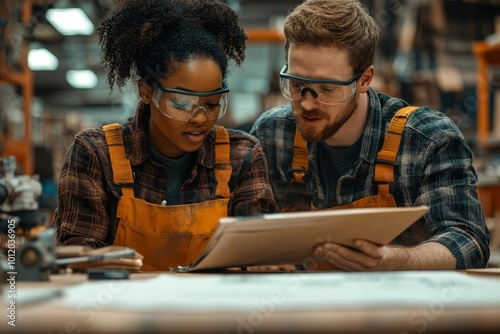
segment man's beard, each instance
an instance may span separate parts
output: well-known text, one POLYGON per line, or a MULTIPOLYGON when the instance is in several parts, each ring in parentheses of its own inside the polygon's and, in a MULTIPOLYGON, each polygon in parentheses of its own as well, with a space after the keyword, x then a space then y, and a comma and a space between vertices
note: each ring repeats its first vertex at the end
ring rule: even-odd
POLYGON ((336 134, 347 121, 352 117, 358 106, 357 96, 355 95, 340 111, 336 112, 338 117, 333 123, 330 123, 331 118, 330 114, 317 109, 305 111, 299 105, 299 109, 295 109, 293 112, 295 116, 298 129, 304 139, 308 142, 316 143, 317 142, 324 141, 336 134), (328 124, 321 132, 318 132, 318 128, 313 126, 308 126, 303 128, 298 120, 298 115, 303 115, 308 117, 325 119, 328 124))

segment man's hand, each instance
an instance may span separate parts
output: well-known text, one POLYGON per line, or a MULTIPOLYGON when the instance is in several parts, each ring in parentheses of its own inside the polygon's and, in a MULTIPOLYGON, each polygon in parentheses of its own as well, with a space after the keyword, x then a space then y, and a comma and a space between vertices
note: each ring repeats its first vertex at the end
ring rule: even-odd
POLYGON ((330 263, 335 269, 346 271, 378 271, 401 270, 451 270, 456 269, 456 259, 449 249, 443 245, 437 242, 428 242, 413 247, 393 246, 380 246, 367 241, 357 239, 354 243, 354 247, 348 247, 335 243, 327 242, 317 245, 314 251, 317 258, 330 263))
POLYGON ((347 247, 336 243, 328 242, 316 246, 315 251, 315 255, 320 258, 324 259, 334 267, 334 268, 345 271, 366 271, 389 270, 389 268, 383 267, 391 251, 389 247, 380 246, 364 240, 356 240, 353 247, 347 247))

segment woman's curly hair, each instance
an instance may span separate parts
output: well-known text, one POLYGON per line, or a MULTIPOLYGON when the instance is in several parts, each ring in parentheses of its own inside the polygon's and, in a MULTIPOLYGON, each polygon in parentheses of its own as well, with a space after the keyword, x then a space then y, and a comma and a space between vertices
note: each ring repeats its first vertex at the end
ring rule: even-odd
POLYGON ((120 0, 121 6, 102 22, 97 31, 102 51, 102 64, 108 68, 108 83, 111 90, 116 84, 119 88, 123 87, 129 78, 141 77, 152 86, 162 78, 166 78, 175 71, 176 65, 194 58, 204 57, 212 59, 220 65, 223 78, 226 78, 228 63, 232 58, 239 67, 244 60, 245 44, 247 37, 238 23, 238 16, 229 6, 217 0, 120 0))

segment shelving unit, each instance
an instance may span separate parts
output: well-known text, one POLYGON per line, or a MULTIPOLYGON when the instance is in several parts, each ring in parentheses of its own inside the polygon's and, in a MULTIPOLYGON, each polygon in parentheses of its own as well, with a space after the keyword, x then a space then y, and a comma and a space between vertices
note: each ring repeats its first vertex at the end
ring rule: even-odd
MULTIPOLYGON (((20 52, 20 58, 19 69, 14 69, 0 62, 0 84, 8 84, 13 85, 19 88, 22 95, 22 108, 24 119, 24 137, 20 140, 11 138, 8 134, 6 135, 0 133, 1 152, 2 156, 7 156, 12 155, 16 157, 17 163, 23 174, 29 175, 33 174, 33 156, 32 139, 31 108, 33 97, 33 75, 27 64, 28 48, 27 40, 23 40, 20 52)), ((21 14, 21 22, 18 24, 28 25, 32 17, 32 4, 31 0, 17 0, 21 14)))
MULTIPOLYGON (((476 42, 473 46, 473 51, 477 58, 477 124, 477 133, 479 144, 485 152, 498 151, 500 139, 492 136, 490 114, 490 102, 491 86, 489 78, 489 74, 491 67, 500 65, 500 44, 490 45, 484 42, 476 42)), ((486 175, 484 172, 479 174, 478 194, 480 199, 483 204, 483 211, 487 220, 491 235, 490 247, 493 249, 500 249, 500 210, 497 203, 500 198, 500 179, 495 176, 486 175)), ((493 114, 494 118, 500 115, 493 114)))
POLYGON ((282 33, 275 29, 269 29, 261 28, 263 29, 252 28, 245 31, 248 37, 248 41, 254 43, 260 42, 271 43, 280 43, 284 42, 284 37, 282 33))
POLYGON ((489 45, 485 42, 476 42, 473 46, 473 50, 477 58, 477 71, 478 75, 477 82, 477 132, 479 141, 482 146, 487 145, 487 142, 492 139, 490 135, 491 130, 490 129, 490 84, 488 76, 491 66, 496 66, 500 65, 500 44, 493 45, 489 45))

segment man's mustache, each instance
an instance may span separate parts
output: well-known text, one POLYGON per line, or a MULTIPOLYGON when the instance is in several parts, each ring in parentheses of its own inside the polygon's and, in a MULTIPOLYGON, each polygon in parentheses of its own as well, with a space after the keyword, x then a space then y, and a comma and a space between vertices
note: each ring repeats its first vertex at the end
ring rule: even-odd
POLYGON ((309 118, 330 119, 330 115, 320 110, 316 109, 306 111, 302 108, 298 108, 293 110, 294 117, 295 116, 301 116, 309 118))

